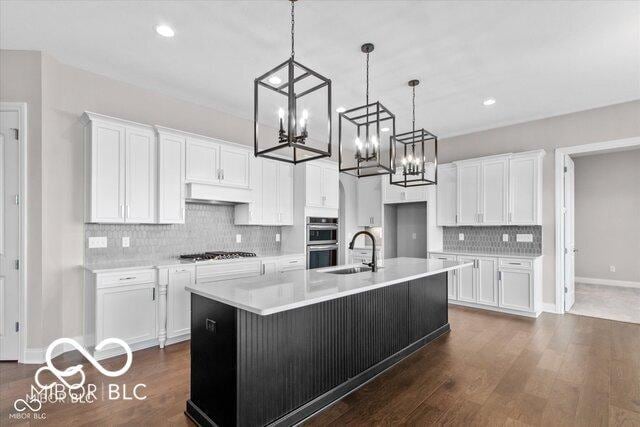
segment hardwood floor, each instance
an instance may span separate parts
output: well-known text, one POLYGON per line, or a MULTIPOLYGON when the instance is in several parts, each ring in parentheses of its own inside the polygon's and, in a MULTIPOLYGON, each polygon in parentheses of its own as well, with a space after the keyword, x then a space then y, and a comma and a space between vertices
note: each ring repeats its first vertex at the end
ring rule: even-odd
MULTIPOLYGON (((307 426, 322 425, 445 425, 587 425, 640 426, 640 325, 572 315, 563 316, 544 314, 536 320, 459 307, 450 307, 451 333, 437 340, 306 422, 307 426)), ((42 410, 48 419, 30 424, 67 425, 193 425, 182 413, 189 393, 189 342, 167 347, 164 351, 149 349, 134 353, 133 367, 122 377, 113 380, 103 377, 86 362, 87 382, 95 383, 146 384, 147 399, 143 401, 99 400, 90 404, 45 403, 42 410)), ((28 393, 37 366, 0 363, 0 425, 29 424, 25 421, 10 419, 15 399, 28 393)), ((66 354, 58 359, 57 366, 68 366, 83 362, 78 356, 66 354)), ((123 359, 119 357, 102 362, 113 370, 122 366, 123 359)))

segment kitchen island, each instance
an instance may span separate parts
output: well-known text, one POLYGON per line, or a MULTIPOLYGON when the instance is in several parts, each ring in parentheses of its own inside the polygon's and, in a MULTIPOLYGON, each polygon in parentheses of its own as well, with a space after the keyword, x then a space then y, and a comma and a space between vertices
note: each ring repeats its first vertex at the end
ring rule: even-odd
POLYGON ((297 271, 190 286, 185 289, 191 292, 191 394, 185 413, 200 425, 292 425, 301 421, 357 388, 424 345, 450 330, 447 312, 447 272, 473 265, 463 262, 409 258, 385 259, 385 267, 376 272, 366 271, 349 274, 338 274, 345 266, 322 269, 297 271))

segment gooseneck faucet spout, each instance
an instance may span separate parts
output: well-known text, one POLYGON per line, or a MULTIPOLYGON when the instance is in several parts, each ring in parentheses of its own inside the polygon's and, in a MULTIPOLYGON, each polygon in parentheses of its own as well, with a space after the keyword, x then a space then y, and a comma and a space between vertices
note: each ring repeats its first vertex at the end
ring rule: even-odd
POLYGON ((358 236, 363 234, 369 236, 372 241, 372 259, 371 263, 362 263, 372 268, 372 272, 376 272, 378 268, 377 269, 376 254, 376 243, 374 235, 370 231, 363 230, 354 234, 353 238, 349 244, 349 249, 353 251, 355 241, 358 236))

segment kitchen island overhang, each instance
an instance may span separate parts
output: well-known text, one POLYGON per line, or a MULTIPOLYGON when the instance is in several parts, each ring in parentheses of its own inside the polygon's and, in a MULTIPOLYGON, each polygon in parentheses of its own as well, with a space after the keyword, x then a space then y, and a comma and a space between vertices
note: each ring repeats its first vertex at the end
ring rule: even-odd
POLYGON ((385 268, 378 271, 344 275, 332 274, 328 271, 344 267, 290 272, 186 287, 192 292, 191 393, 186 412, 198 425, 292 425, 301 421, 357 388, 413 352, 449 330, 447 310, 447 272, 471 266, 471 263, 410 258, 385 259, 385 268))

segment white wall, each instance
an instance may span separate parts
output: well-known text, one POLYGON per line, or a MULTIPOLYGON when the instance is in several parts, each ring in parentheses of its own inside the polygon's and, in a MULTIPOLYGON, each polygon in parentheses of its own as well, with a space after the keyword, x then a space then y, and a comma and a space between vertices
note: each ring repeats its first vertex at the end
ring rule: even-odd
POLYGON ((640 282, 640 148, 630 151, 593 155, 575 158, 575 239, 577 251, 576 256, 575 273, 577 277, 640 282), (610 272, 610 266, 615 266, 616 272, 610 272))
MULTIPOLYGON (((640 101, 629 102, 515 125, 443 139, 439 143, 439 162, 442 163, 469 158, 538 149, 544 149, 548 152, 544 159, 543 174, 543 224, 542 228, 544 264, 543 281, 543 299, 545 303, 555 304, 555 225, 554 152, 555 148, 634 137, 640 136, 640 101)), ((495 106, 499 108, 508 108, 508 106, 495 106)), ((485 114, 490 114, 490 110, 486 110, 485 114)))

